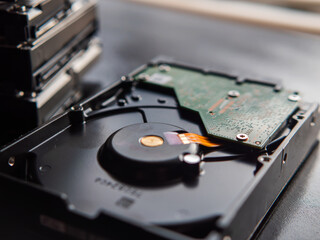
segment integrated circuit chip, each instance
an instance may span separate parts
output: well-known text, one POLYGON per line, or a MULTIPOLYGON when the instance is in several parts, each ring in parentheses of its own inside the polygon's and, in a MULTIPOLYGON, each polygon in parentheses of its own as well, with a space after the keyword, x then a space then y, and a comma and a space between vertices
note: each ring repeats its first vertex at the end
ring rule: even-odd
POLYGON ((275 91, 274 86, 253 81, 245 81, 239 84, 235 79, 212 73, 207 73, 182 67, 170 66, 150 66, 135 76, 136 80, 140 79, 144 80, 148 83, 162 86, 174 89, 179 103, 182 107, 193 110, 199 113, 208 135, 214 137, 226 140, 236 141, 257 148, 263 148, 277 132, 282 125, 294 111, 297 107, 299 97, 294 92, 285 90, 275 91))

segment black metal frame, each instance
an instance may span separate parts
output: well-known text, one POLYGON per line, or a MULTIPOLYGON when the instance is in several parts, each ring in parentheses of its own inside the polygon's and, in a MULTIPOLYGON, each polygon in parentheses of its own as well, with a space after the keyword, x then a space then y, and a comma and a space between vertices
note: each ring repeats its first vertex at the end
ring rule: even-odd
MULTIPOLYGON (((190 237, 156 226, 132 220, 106 212, 102 212, 94 218, 79 213, 68 205, 67 198, 63 193, 52 192, 35 184, 29 183, 14 177, 24 175, 7 164, 14 157, 17 164, 23 164, 17 160, 25 157, 28 151, 36 146, 49 139, 62 130, 83 123, 88 116, 87 114, 98 101, 112 97, 121 87, 132 84, 132 76, 142 71, 145 67, 164 63, 186 68, 190 67, 173 61, 158 59, 137 69, 122 80, 113 84, 99 93, 74 107, 68 112, 0 150, 0 182, 4 198, 5 206, 12 206, 2 213, 11 215, 13 210, 34 231, 49 234, 48 229, 52 229, 63 234, 65 238, 73 237, 81 239, 85 237, 95 237, 99 239, 124 239, 128 238, 151 239, 191 239, 190 237), (123 229, 115 232, 114 229, 123 229), (47 227, 42 229, 41 225, 47 227)), ((233 239, 247 239, 251 237, 273 205, 276 200, 302 163, 309 155, 318 143, 317 138, 320 127, 320 112, 318 104, 301 103, 298 111, 288 120, 293 124, 290 132, 271 154, 264 153, 256 160, 260 167, 255 176, 254 180, 237 199, 226 213, 218 219, 214 228, 206 239, 222 239, 227 236, 233 239)), ((192 67, 192 69, 216 74, 217 72, 192 67)))

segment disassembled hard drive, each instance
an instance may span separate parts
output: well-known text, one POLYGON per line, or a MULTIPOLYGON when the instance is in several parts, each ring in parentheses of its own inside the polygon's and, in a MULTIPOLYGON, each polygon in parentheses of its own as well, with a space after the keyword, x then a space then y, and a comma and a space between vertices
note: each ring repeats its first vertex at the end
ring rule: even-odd
POLYGON ((50 231, 58 236, 72 237, 78 239, 126 239, 131 236, 140 239, 246 239, 252 237, 277 198, 291 178, 316 145, 320 126, 319 121, 320 110, 317 104, 304 103, 297 92, 285 90, 280 84, 256 79, 250 79, 184 65, 168 60, 157 59, 141 67, 103 91, 75 106, 68 112, 4 148, 0 151, 0 182, 4 183, 9 205, 24 200, 24 205, 16 210, 21 218, 28 221, 28 227, 38 232, 50 231))

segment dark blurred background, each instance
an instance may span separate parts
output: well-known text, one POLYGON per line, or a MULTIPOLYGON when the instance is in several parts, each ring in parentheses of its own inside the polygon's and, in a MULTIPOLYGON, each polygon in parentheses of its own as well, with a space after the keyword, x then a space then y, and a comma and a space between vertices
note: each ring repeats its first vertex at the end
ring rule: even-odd
POLYGON ((164 55, 172 57, 177 60, 200 66, 206 66, 224 70, 277 79, 281 79, 288 88, 300 91, 306 99, 313 101, 319 101, 320 80, 320 36, 296 31, 268 27, 252 24, 245 24, 233 21, 224 21, 220 19, 183 12, 148 6, 122 1, 101 0, 99 4, 100 14, 100 34, 103 44, 103 54, 102 58, 86 77, 86 82, 91 84, 96 83, 106 86, 109 82, 117 81, 120 76, 128 73, 136 67, 159 55, 164 55))

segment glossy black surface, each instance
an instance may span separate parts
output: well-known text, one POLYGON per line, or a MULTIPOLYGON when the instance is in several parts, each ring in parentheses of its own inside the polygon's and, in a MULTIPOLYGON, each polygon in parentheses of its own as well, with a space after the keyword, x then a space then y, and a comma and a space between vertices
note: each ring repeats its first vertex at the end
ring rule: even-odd
MULTIPOLYGON (((98 115, 91 117, 84 125, 72 126, 60 132, 45 143, 33 148, 32 152, 36 157, 35 162, 36 180, 49 189, 68 194, 68 199, 78 211, 91 216, 98 213, 101 209, 115 214, 122 215, 135 220, 150 222, 175 228, 183 226, 183 232, 198 229, 199 225, 211 224, 221 214, 228 212, 228 208, 255 179, 256 163, 248 158, 244 160, 236 158, 231 161, 211 162, 204 165, 205 174, 194 178, 192 183, 184 180, 181 172, 182 164, 178 156, 187 153, 197 153, 197 145, 183 145, 171 146, 167 143, 157 149, 153 149, 141 146, 138 139, 146 135, 159 135, 165 139, 164 131, 185 131, 201 134, 198 121, 181 117, 181 112, 176 108, 170 108, 165 104, 158 103, 158 106, 144 108, 142 103, 149 104, 163 95, 155 92, 153 96, 147 96, 151 93, 138 87, 137 91, 123 96, 123 99, 129 99, 131 95, 140 93, 141 103, 132 102, 124 106, 120 106, 115 102, 98 115), (112 109, 120 109, 120 111, 109 114, 112 109), (142 183, 147 181, 153 183, 151 186, 142 183), (107 144, 100 148, 108 138, 107 144), (142 105, 136 110, 135 105, 142 105)), ((168 104, 175 101, 174 97, 167 95, 168 104)))
MULTIPOLYGON (((105 144, 99 149, 98 159, 101 166, 108 172, 130 184, 130 182, 136 182, 143 186, 147 183, 153 183, 161 186, 173 180, 180 180, 183 174, 181 170, 183 162, 179 159, 186 153, 197 153, 198 145, 170 144, 163 133, 170 132, 177 132, 186 131, 179 127, 171 125, 152 122, 154 123, 145 123, 129 125, 121 129, 109 137, 105 144), (143 144, 143 138, 151 136, 157 138, 159 143, 153 146, 143 144)), ((159 122, 161 119, 159 115, 159 122)))

